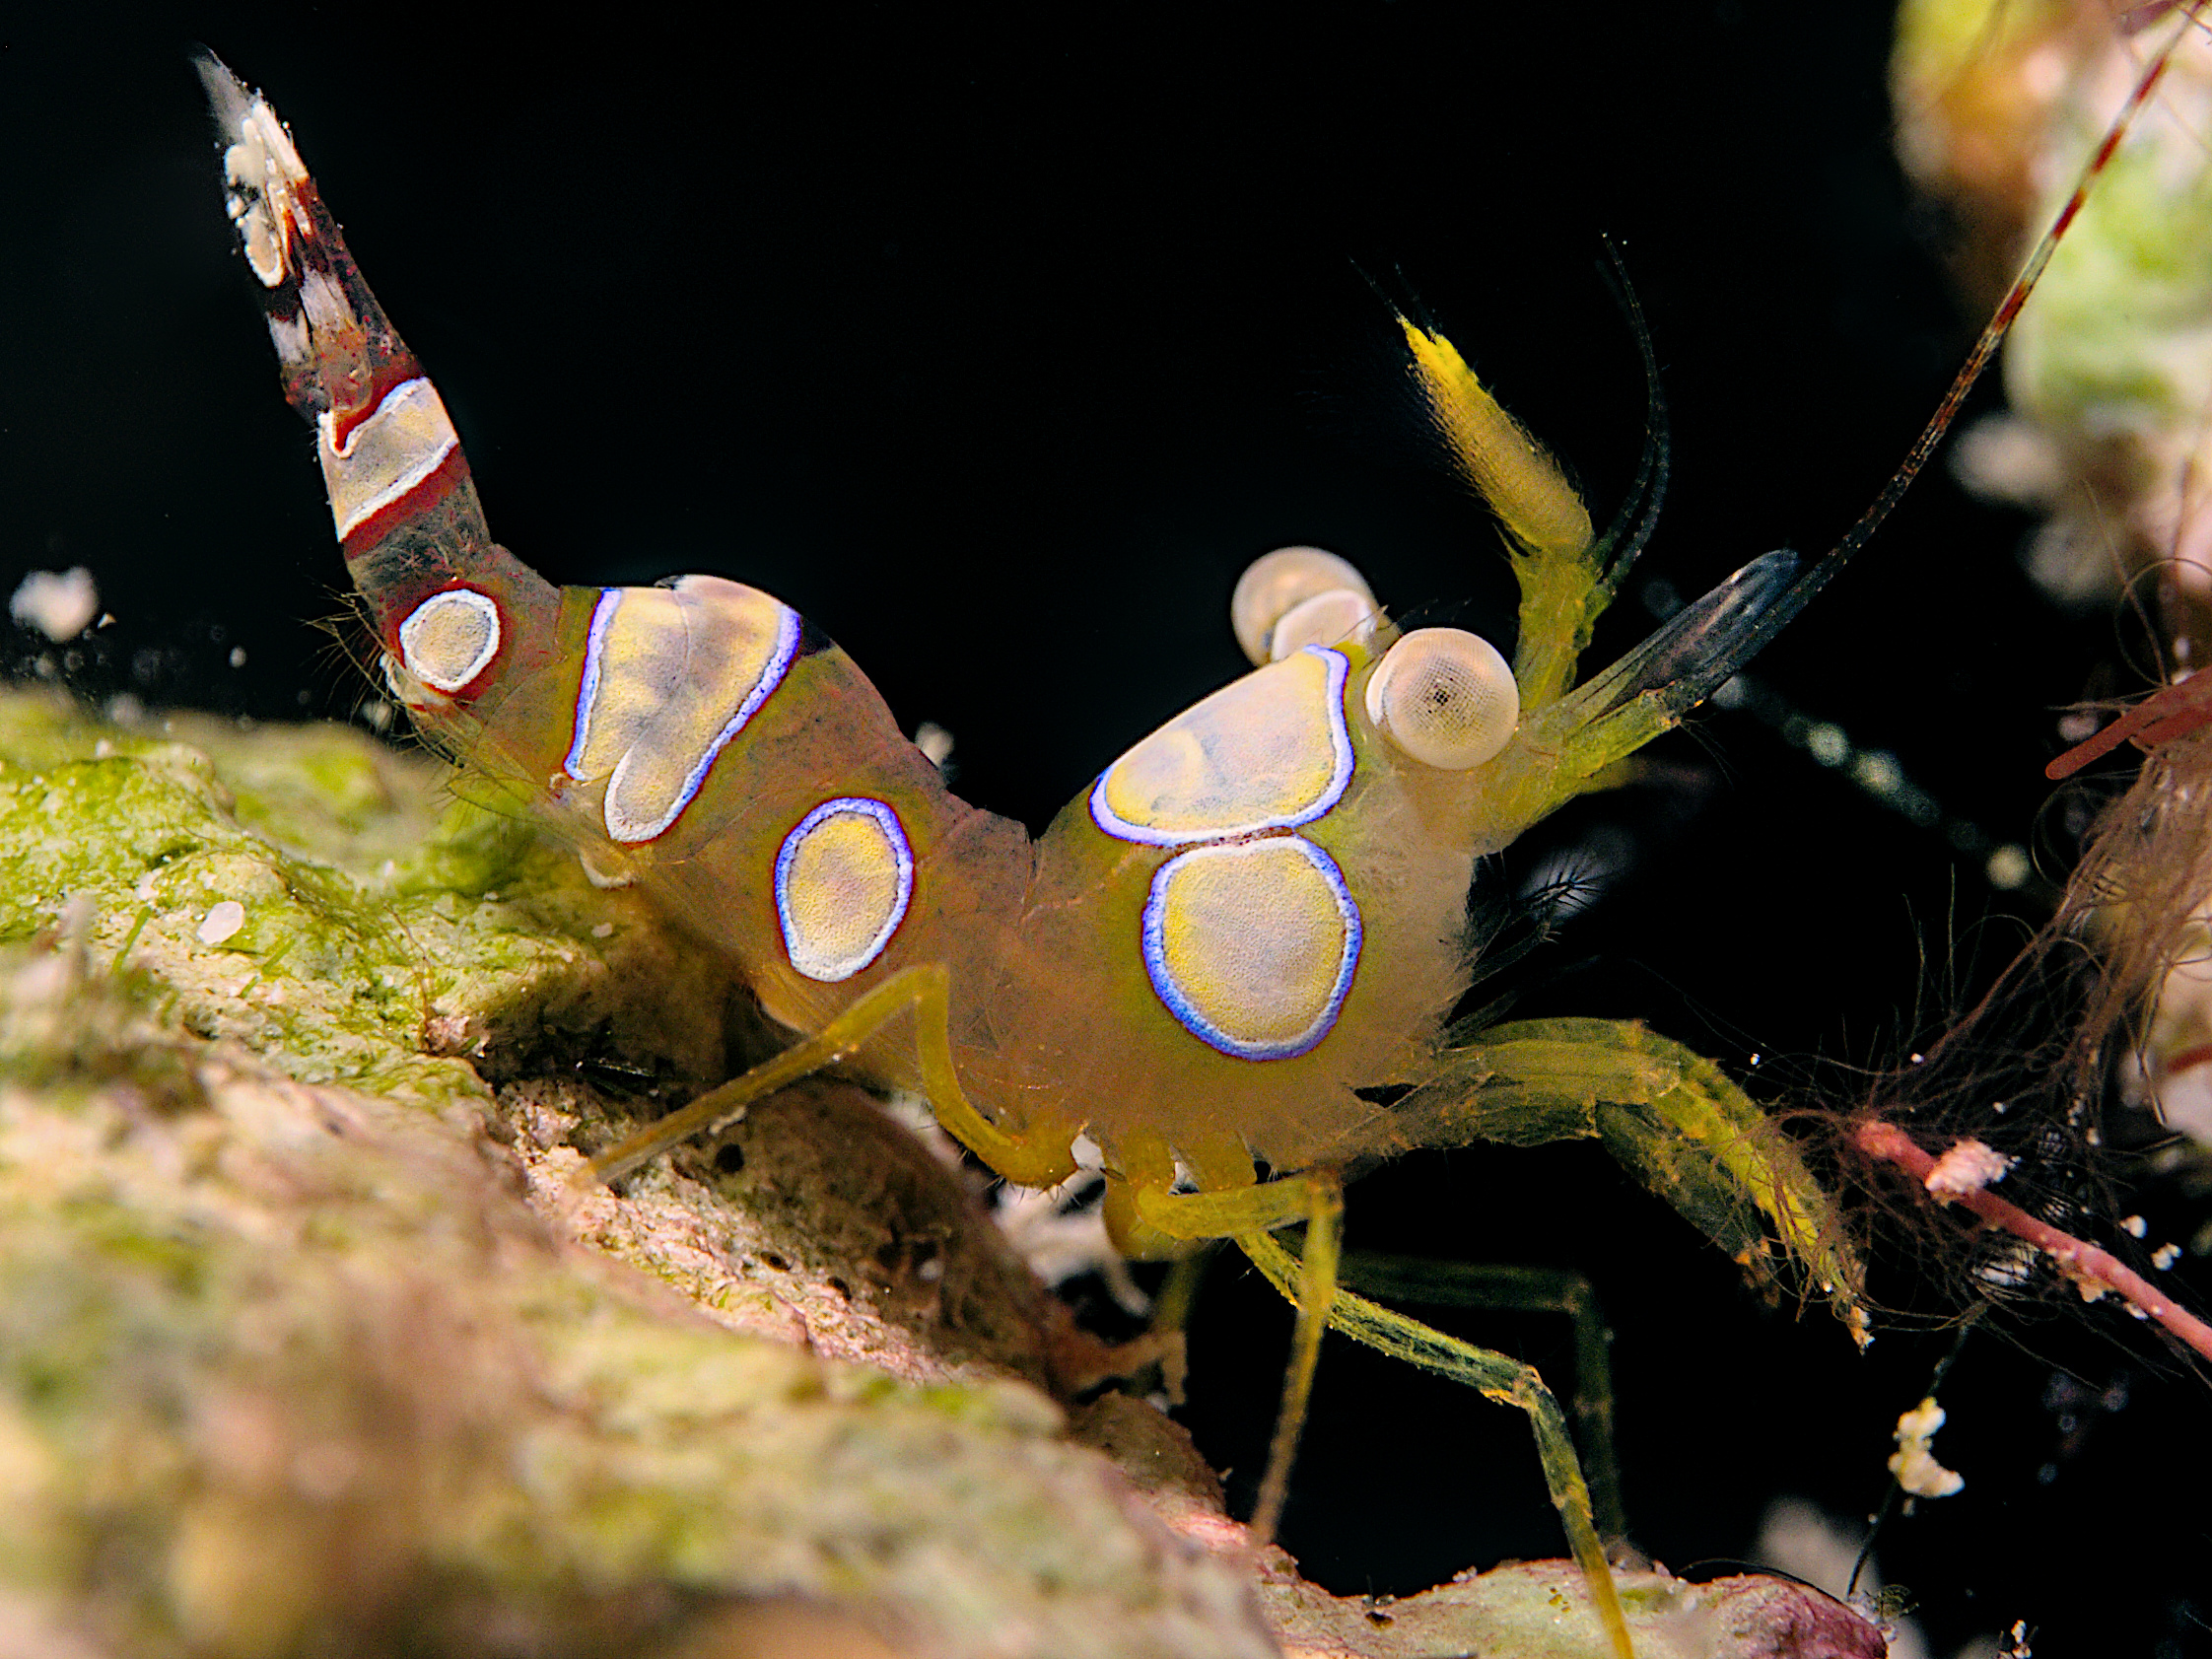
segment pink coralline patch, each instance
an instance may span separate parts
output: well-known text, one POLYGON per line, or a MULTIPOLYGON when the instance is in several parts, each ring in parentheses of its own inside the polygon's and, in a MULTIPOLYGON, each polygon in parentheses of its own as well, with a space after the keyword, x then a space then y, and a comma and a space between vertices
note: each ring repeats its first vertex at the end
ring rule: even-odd
POLYGON ((1720 1646, 1733 1659, 1886 1659, 1890 1645, 1880 1630, 1845 1605, 1808 1586, 1757 1574, 1714 1580, 1703 1587, 1704 1606, 1719 1618, 1734 1645, 1720 1646))

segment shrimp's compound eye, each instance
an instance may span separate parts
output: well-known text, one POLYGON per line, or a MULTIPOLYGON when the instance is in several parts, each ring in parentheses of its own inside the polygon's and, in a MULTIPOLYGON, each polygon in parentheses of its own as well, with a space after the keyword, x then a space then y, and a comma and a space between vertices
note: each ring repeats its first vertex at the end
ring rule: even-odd
POLYGON ((1477 635, 1453 628, 1426 628, 1408 633, 1392 647, 1367 682, 1364 705, 1371 720, 1401 750, 1417 761, 1444 770, 1468 770, 1490 760, 1508 744, 1519 722, 1518 692, 1509 665, 1495 649, 1477 635))
POLYGON ((1338 556, 1308 545, 1278 549, 1257 559, 1241 576, 1232 594, 1231 619, 1236 638, 1250 660, 1259 666, 1285 657, 1305 643, 1332 645, 1351 632, 1361 616, 1376 610, 1372 592, 1354 568, 1338 556), (1286 646, 1276 636, 1279 627, 1307 601, 1331 594, 1333 590, 1348 591, 1363 608, 1351 615, 1349 601, 1335 600, 1325 622, 1317 612, 1305 626, 1318 628, 1286 646), (1346 626, 1326 631, 1337 615, 1350 614, 1346 626))

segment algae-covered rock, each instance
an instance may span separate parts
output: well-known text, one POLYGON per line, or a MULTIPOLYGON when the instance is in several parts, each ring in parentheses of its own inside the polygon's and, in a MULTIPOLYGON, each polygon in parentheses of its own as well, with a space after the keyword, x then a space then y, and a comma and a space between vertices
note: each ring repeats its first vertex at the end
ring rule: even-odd
MULTIPOLYGON (((208 720, 110 726, 57 701, 0 697, 0 1655, 656 1654, 1200 1655, 1604 1652, 1570 1567, 1514 1568, 1378 1609, 1304 1586, 1278 1551, 1256 1563, 1182 1431, 1141 1400, 1110 1393, 1070 1417, 1067 1395, 1111 1367, 1007 1246, 963 1176, 850 1085, 814 1080, 610 1193, 577 1179, 589 1146, 723 1074, 761 1036, 732 978, 626 895, 592 889, 570 857, 452 797, 441 769, 335 726, 247 732, 208 720)), ((1648 1655, 1880 1652, 1787 1636, 1849 1616, 1810 1595, 1751 1618, 1717 1591, 1637 1576, 1625 1588, 1648 1655)))

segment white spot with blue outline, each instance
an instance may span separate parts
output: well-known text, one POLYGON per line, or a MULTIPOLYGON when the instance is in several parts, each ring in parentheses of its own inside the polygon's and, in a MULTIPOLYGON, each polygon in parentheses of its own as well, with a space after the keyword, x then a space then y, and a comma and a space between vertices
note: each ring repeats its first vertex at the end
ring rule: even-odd
POLYGON ((601 661, 606 637, 622 598, 622 588, 605 588, 596 601, 588 634, 583 674, 575 710, 572 746, 564 762, 564 771, 573 779, 584 782, 583 759, 588 739, 590 712, 598 697, 601 673, 601 661))
POLYGON ((1350 783, 1354 768, 1354 755, 1342 702, 1348 672, 1348 660, 1340 651, 1309 644, 1301 652, 1322 657, 1327 665, 1327 715, 1332 750, 1332 772, 1326 785, 1308 802, 1281 813, 1240 823, 1171 830, 1134 824, 1118 815, 1106 801, 1107 782, 1116 767, 1110 767, 1098 777, 1088 797, 1089 810, 1096 827, 1113 838, 1153 846, 1183 846, 1254 835, 1272 830, 1296 829, 1325 815, 1339 803, 1350 783))
POLYGON ((1354 979, 1363 939, 1362 918, 1340 867, 1323 848, 1297 835, 1193 848, 1168 861, 1153 876, 1142 916, 1142 950, 1148 978, 1161 1002, 1185 1029, 1219 1052, 1241 1059, 1261 1062, 1293 1059, 1312 1051, 1334 1028, 1354 979), (1193 861, 1216 857, 1236 857, 1286 846, 1296 850, 1323 879, 1335 900, 1344 931, 1338 971, 1325 1002, 1304 1029, 1288 1037, 1270 1041, 1240 1037, 1225 1030, 1202 1012, 1167 961, 1165 936, 1169 888, 1178 869, 1193 861))
POLYGON ((817 804, 801 818, 781 845, 774 867, 774 892, 788 959, 801 975, 821 983, 838 983, 863 971, 879 957, 905 917, 913 896, 915 862, 910 843, 895 810, 885 802, 868 797, 836 797, 817 804), (895 889, 878 927, 864 944, 831 955, 809 936, 805 919, 795 913, 792 890, 793 867, 808 840, 824 825, 843 815, 870 820, 896 864, 895 889))
POLYGON ((800 618, 787 605, 779 608, 777 640, 767 663, 733 714, 699 755, 672 802, 654 820, 632 820, 615 805, 626 780, 633 748, 615 767, 607 787, 604 814, 608 835, 617 842, 631 844, 652 840, 667 830, 695 797, 720 754, 777 688, 796 655, 800 634, 800 618))

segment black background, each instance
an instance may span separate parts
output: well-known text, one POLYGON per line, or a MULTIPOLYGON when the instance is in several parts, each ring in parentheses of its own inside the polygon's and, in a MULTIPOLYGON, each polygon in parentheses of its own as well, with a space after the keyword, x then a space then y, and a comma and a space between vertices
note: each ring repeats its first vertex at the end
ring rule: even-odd
MULTIPOLYGON (((1511 589, 1484 519, 1433 467, 1392 388, 1392 326, 1361 273, 1417 291, 1514 409, 1575 468, 1604 516, 1633 470, 1643 398, 1631 341, 1594 272, 1603 234, 1619 240, 1649 315, 1675 422, 1675 491, 1642 574, 1693 594, 1768 546, 1825 547, 1870 497, 1935 402, 1971 334, 1941 282, 1938 219, 1912 203, 1889 155, 1886 14, 1875 5, 1488 7, 1407 1, 1294 9, 967 11, 823 6, 678 27, 647 9, 448 15, 425 7, 118 11, 0 33, 0 573, 88 564, 116 619, 75 677, 87 689, 274 718, 354 712, 364 688, 317 629, 342 579, 306 429, 291 415, 221 208, 209 127, 183 52, 203 40, 276 100, 387 309, 436 378, 465 440, 495 533, 557 582, 641 581, 695 568, 741 577, 793 601, 865 664, 902 720, 949 726, 962 793, 1038 827, 1122 747, 1239 670, 1225 600, 1245 561, 1290 540, 1343 551, 1400 612, 1509 636, 1511 589)), ((2038 910, 1742 715, 1714 713, 1656 751, 1661 783, 1578 808, 1543 835, 1619 878, 1528 972, 1525 1010, 1639 1017, 1716 1057, 1848 1106, 1857 1075, 1925 1038, 1929 986, 1970 953, 2001 960, 2038 910)), ((1615 1322, 1627 1500, 1640 1544, 1685 1571, 1748 1552, 1767 1500, 1792 1492, 1860 1518, 1880 1500, 1894 1416, 1917 1399, 1948 1338, 1894 1332, 1863 1360, 1825 1312, 1763 1309, 1727 1263, 1589 1147, 1411 1157, 1353 1189, 1352 1245, 1581 1267, 1615 1322)), ((1935 1653, 2027 1619, 2040 1653, 2208 1653, 2206 1392, 2151 1354, 2077 1320, 1967 1348, 1937 1450, 1969 1483, 1884 1539, 1884 1569, 1916 1596, 1935 1653), (2122 1409, 2052 1403, 2061 1365, 2122 1409)), ((2118 650, 2109 620, 2061 616, 2028 589, 2014 554, 2027 525, 1930 476, 1877 543, 1759 664, 1762 677, 2005 842, 2036 836, 2053 717, 2118 650)), ((1333 1346, 1284 1536, 1312 1573, 1342 1590, 1410 1591, 1473 1562, 1556 1553, 1559 1541, 1517 1417, 1333 1346)), ((1287 1321, 1251 1277, 1223 1269, 1200 1305, 1191 1423, 1247 1496, 1262 1457, 1287 1321)), ((1555 1322, 1468 1314, 1449 1323, 1568 1376, 1571 1350, 1555 1322)), ((1611 656, 1649 625, 1633 593, 1598 640, 1611 656)))

